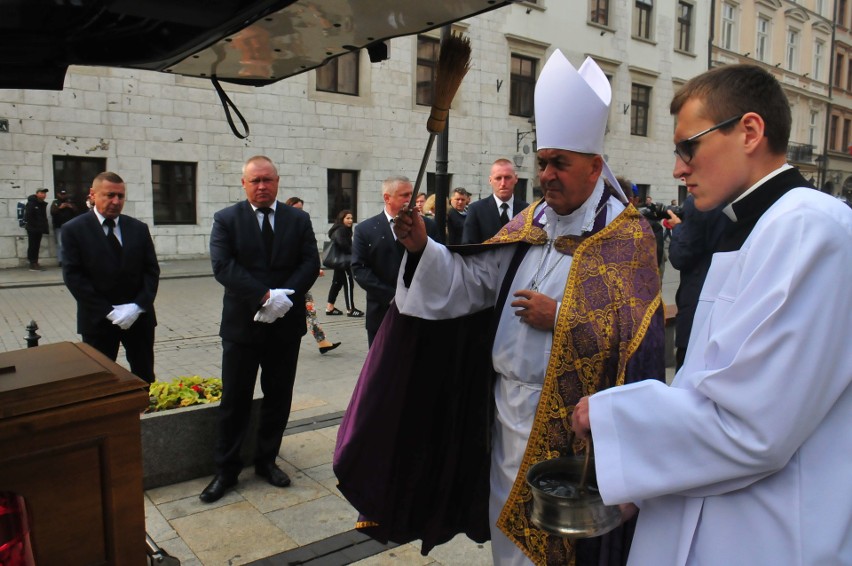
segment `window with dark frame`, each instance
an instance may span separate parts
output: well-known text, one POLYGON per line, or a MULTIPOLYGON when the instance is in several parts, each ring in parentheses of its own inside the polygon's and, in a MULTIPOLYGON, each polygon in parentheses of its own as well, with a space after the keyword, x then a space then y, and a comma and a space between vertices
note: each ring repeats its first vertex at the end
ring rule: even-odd
POLYGON ((678 5, 678 13, 676 34, 677 40, 677 48, 682 51, 689 52, 692 48, 692 33, 693 5, 687 2, 681 1, 678 5))
POLYGON ((597 24, 605 26, 609 26, 609 0, 590 0, 590 21, 597 24))
POLYGON ((838 147, 837 144, 837 134, 839 118, 837 115, 832 115, 830 120, 829 139, 829 149, 836 151, 838 147))
POLYGON ((97 175, 107 170, 107 158, 82 157, 65 155, 53 155, 53 169, 54 191, 65 189, 68 193, 73 203, 77 205, 78 211, 87 211, 86 202, 92 182, 97 175))
POLYGON ((852 59, 847 61, 846 89, 848 91, 852 91, 852 59))
POLYGON ((842 53, 835 53, 835 63, 834 86, 840 89, 841 83, 841 78, 843 70, 843 66, 844 59, 842 53))
POLYGON ((357 222, 357 213, 356 208, 357 198, 358 170, 344 170, 328 169, 327 174, 327 221, 332 224, 341 210, 349 210, 353 212, 353 217, 357 222))
POLYGON ((534 102, 534 92, 538 60, 512 53, 511 60, 510 87, 510 115, 528 117, 533 116, 534 102))
POLYGON ((648 136, 648 117, 650 105, 650 99, 651 87, 633 83, 631 91, 631 135, 648 136))
POLYGON ((336 93, 357 96, 359 92, 359 69, 360 51, 352 51, 331 60, 316 70, 316 89, 319 91, 336 93))
POLYGON ((844 153, 848 151, 849 144, 850 140, 850 128, 852 128, 852 120, 848 119, 844 119, 843 124, 842 137, 840 150, 844 152, 844 153))
POLYGON ((652 39, 652 17, 653 7, 652 0, 635 0, 634 15, 634 35, 644 39, 652 39))
POLYGON ((154 225, 193 225, 197 224, 196 205, 196 192, 197 164, 190 162, 152 161, 152 194, 154 225))
POLYGON ((416 95, 416 104, 420 105, 431 106, 434 99, 434 91, 436 79, 437 64, 440 47, 440 43, 438 39, 425 36, 418 36, 417 41, 416 95))

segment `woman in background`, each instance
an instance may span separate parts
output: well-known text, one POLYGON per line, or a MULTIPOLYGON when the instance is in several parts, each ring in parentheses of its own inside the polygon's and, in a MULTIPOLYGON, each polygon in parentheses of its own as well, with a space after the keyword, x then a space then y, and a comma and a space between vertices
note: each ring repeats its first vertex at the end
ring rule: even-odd
MULTIPOLYGON (((341 289, 343 290, 348 317, 363 317, 364 313, 356 308, 354 304, 354 282, 351 264, 343 268, 335 269, 333 278, 329 293, 326 314, 331 316, 344 314, 334 304, 341 289)), ((341 252, 352 255, 352 242, 353 232, 352 227, 354 219, 351 211, 344 209, 338 214, 335 222, 327 234, 341 252)))
MULTIPOLYGON (((328 340, 322 328, 318 322, 313 298, 311 292, 305 293, 306 319, 307 329, 310 331, 317 343, 320 353, 323 354, 336 348, 341 345, 341 342, 332 342, 328 340)), ((303 210, 304 201, 297 197, 290 197, 284 204, 303 210)), ((324 272, 321 268, 318 276, 325 276, 324 272)))

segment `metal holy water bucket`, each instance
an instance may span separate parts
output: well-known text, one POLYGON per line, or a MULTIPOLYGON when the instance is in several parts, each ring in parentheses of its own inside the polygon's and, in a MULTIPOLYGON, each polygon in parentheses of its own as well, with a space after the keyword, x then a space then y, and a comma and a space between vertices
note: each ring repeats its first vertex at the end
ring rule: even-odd
POLYGON ((592 464, 589 478, 584 486, 580 486, 585 463, 588 469, 587 458, 580 456, 572 456, 546 460, 533 465, 527 472, 526 479, 533 496, 533 506, 531 516, 532 523, 549 534, 569 538, 589 538, 603 535, 621 524, 621 514, 618 506, 608 506, 604 504, 597 490, 592 464), (566 489, 553 489, 553 485, 564 485, 566 489))

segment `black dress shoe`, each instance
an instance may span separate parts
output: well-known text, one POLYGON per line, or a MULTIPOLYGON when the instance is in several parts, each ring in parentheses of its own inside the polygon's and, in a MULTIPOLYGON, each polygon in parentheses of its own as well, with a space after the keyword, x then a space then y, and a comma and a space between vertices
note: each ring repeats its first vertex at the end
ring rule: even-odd
POLYGON ((319 347, 320 353, 323 354, 336 348, 341 345, 341 342, 336 342, 329 346, 327 346, 319 347))
POLYGON ((274 463, 268 463, 270 464, 256 465, 255 470, 256 475, 264 478, 272 485, 278 487, 285 487, 290 485, 291 483, 289 476, 274 463))
POLYGON ((203 490, 199 497, 202 502, 211 503, 220 499, 226 492, 230 488, 237 484, 237 478, 223 475, 216 475, 209 485, 203 490))

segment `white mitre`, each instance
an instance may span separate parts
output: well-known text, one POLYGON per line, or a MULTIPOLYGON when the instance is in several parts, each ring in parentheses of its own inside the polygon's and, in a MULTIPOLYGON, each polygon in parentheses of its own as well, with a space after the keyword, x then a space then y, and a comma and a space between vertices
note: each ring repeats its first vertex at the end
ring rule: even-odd
MULTIPOLYGON (((542 70, 535 87, 536 149, 558 149, 590 154, 603 155, 604 140, 611 99, 611 86, 605 74, 591 58, 587 57, 579 70, 575 69, 558 48, 548 59, 542 70)), ((608 164, 604 159, 602 174, 624 203, 628 201, 608 164)))

